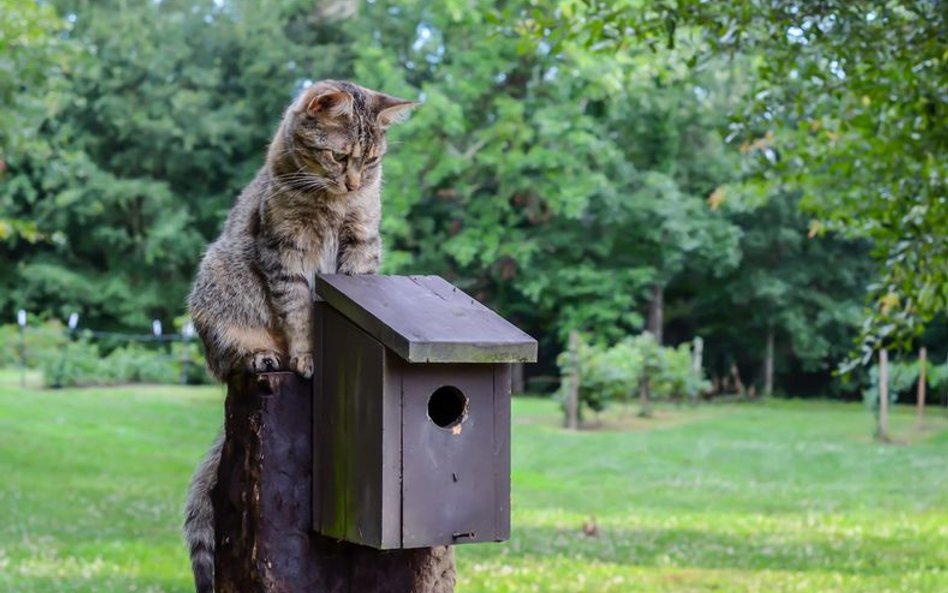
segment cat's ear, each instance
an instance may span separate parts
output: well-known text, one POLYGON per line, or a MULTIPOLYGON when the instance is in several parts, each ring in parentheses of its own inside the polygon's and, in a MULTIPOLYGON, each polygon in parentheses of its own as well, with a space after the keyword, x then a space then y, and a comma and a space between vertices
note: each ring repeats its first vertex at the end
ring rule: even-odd
POLYGON ((385 129, 394 124, 406 120, 414 107, 418 106, 417 102, 407 100, 379 93, 376 98, 377 119, 379 126, 385 129))
POLYGON ((306 114, 310 117, 327 117, 332 119, 336 119, 346 116, 350 116, 352 112, 353 100, 352 95, 344 91, 329 91, 315 94, 309 102, 305 110, 306 114))

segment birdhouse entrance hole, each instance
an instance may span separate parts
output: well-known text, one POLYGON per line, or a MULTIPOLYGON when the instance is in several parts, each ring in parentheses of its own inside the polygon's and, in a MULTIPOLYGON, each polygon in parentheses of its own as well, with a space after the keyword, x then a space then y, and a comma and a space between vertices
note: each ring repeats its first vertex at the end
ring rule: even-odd
POLYGON ((435 390, 431 395, 428 401, 427 410, 429 418, 439 427, 449 429, 461 423, 466 418, 468 399, 457 387, 446 385, 435 390))

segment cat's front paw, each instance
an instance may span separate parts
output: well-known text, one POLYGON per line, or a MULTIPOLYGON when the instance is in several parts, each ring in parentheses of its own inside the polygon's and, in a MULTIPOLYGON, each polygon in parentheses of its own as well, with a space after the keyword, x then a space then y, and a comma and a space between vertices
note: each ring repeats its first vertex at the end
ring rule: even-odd
POLYGON ((299 374, 304 378, 308 379, 312 377, 314 373, 314 361, 312 353, 308 352, 297 354, 290 359, 290 368, 299 374))
POLYGON ((254 373, 270 372, 280 370, 280 355, 272 351, 258 351, 248 356, 246 360, 246 366, 248 371, 254 373))

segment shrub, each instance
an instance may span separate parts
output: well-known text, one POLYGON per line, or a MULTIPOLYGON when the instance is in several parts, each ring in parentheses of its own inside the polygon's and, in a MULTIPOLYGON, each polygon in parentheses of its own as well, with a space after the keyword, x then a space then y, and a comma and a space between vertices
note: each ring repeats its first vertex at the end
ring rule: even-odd
MULTIPOLYGON (((710 389, 710 384, 703 376, 692 369, 690 345, 684 344, 676 348, 659 346, 651 334, 644 333, 623 340, 613 345, 591 344, 581 337, 574 355, 567 351, 561 353, 557 359, 563 378, 571 375, 575 358, 580 377, 579 398, 580 418, 584 409, 599 412, 616 402, 628 403, 636 397, 644 379, 648 379, 649 398, 694 398, 704 391, 710 389)), ((567 395, 568 381, 563 380, 558 395, 564 403, 567 395)))
MULTIPOLYGON (((912 398, 916 388, 919 376, 919 361, 909 362, 889 362, 889 369, 888 386, 890 403, 896 403, 900 395, 912 398)), ((869 369, 869 385, 863 392, 863 400, 869 408, 874 410, 878 408, 880 380, 878 364, 869 369)), ((941 368, 928 362, 927 383, 936 389, 941 380, 941 368)))
POLYGON ((86 337, 80 337, 74 341, 64 337, 58 347, 41 351, 40 356, 39 367, 42 372, 44 383, 51 387, 67 387, 89 385, 103 385, 110 383, 108 374, 104 372, 105 368, 104 362, 96 345, 89 342, 86 337))
MULTIPOLYGON (((920 372, 918 359, 910 362, 889 362, 889 392, 890 402, 894 404, 902 397, 907 401, 914 401, 920 372)), ((926 382, 933 392, 948 388, 948 362, 940 365, 934 364, 929 360, 927 363, 926 382)), ((863 399, 868 408, 878 414, 879 384, 879 365, 873 365, 869 371, 869 385, 863 392, 863 399)))
POLYGON ((147 348, 139 344, 131 344, 125 347, 114 350, 103 361, 106 368, 106 373, 117 383, 179 383, 181 374, 180 365, 164 348, 159 349, 147 348))
MULTIPOLYGON (((70 336, 58 321, 49 321, 42 324, 28 326, 22 337, 26 344, 26 367, 40 369, 45 386, 64 387, 107 385, 126 383, 179 383, 198 384, 211 382, 211 378, 206 371, 202 350, 198 340, 159 345, 133 342, 108 350, 115 342, 114 336, 108 341, 97 342, 92 332, 82 331, 70 336)), ((17 325, 0 325, 0 350, 7 364, 16 365, 21 361, 21 336, 17 325)))
POLYGON ((689 344, 681 344, 676 348, 666 347, 659 349, 659 361, 656 375, 653 381, 652 396, 659 398, 679 398, 696 399, 700 394, 711 390, 711 383, 699 372, 694 372, 692 365, 692 352, 689 344))
POLYGON ((27 368, 39 368, 44 360, 63 346, 68 339, 63 324, 54 320, 28 326, 21 338, 19 327, 15 324, 0 325, 0 353, 3 357, 4 365, 15 366, 21 364, 21 346, 25 343, 25 364, 27 368))

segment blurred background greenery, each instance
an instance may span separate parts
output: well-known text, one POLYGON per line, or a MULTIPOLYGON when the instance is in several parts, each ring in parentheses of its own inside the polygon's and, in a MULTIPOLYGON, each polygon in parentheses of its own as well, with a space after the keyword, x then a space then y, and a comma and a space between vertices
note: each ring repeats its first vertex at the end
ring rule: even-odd
POLYGON ((938 2, 739 2, 717 7, 695 1, 560 2, 276 0, 44 1, 0 0, 0 96, 0 316, 11 324, 18 309, 28 310, 32 324, 80 313, 81 328, 147 335, 153 319, 180 329, 185 295, 204 245, 217 234, 234 197, 255 173, 283 108, 305 84, 325 77, 344 78, 424 102, 408 123, 394 131, 384 187, 386 273, 441 274, 526 329, 541 341, 541 363, 528 370, 527 389, 554 390, 558 373, 555 361, 572 329, 604 347, 648 329, 661 345, 704 339, 703 371, 717 392, 734 390, 734 371, 746 388, 802 396, 857 396, 869 380, 859 367, 849 383, 833 377, 840 363, 869 360, 874 350, 920 336, 936 363, 944 360, 946 282, 945 113, 945 15, 938 2))

